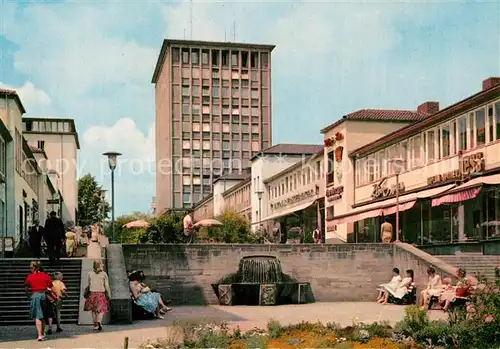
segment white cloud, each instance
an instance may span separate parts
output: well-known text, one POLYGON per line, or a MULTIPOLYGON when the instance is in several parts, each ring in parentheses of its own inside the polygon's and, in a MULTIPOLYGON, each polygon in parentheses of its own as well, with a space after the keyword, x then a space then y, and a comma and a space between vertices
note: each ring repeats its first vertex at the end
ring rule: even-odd
POLYGON ((116 151, 123 154, 121 161, 139 161, 145 164, 154 162, 155 156, 154 125, 150 126, 147 133, 142 132, 137 126, 135 121, 129 118, 121 118, 112 126, 90 126, 83 134, 83 147, 90 149, 94 152, 101 154, 106 151, 116 151))
POLYGON ((40 109, 51 105, 52 101, 50 96, 43 90, 36 87, 33 83, 28 81, 24 83, 24 85, 20 87, 11 86, 0 82, 0 87, 5 89, 16 90, 23 104, 28 112, 40 109))

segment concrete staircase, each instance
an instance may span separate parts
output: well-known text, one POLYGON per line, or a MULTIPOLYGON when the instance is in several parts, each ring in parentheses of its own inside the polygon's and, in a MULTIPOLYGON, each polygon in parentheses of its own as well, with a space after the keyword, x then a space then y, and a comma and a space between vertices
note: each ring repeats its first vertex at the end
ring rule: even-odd
MULTIPOLYGON (((24 288, 24 281, 29 272, 29 267, 30 259, 0 259, 0 281, 2 285, 0 289, 0 326, 11 326, 31 324, 34 322, 29 317, 29 299, 26 295, 24 288)), ((41 260, 46 272, 52 276, 55 271, 59 271, 63 273, 64 281, 68 290, 68 296, 63 300, 62 319, 62 324, 75 324, 78 322, 81 287, 81 281, 82 259, 62 259, 50 267, 47 260, 41 260)))
POLYGON ((434 255, 438 258, 445 262, 458 268, 459 267, 463 268, 470 274, 484 278, 490 281, 495 281, 495 267, 500 267, 500 256, 494 255, 485 255, 478 253, 461 253, 454 255, 434 255))

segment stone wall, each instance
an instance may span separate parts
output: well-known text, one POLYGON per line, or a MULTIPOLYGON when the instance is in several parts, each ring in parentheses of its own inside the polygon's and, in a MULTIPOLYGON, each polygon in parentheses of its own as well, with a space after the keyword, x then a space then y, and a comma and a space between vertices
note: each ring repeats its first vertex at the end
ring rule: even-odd
POLYGON ((127 271, 140 269, 144 271, 149 286, 157 290, 172 300, 175 305, 188 305, 218 304, 217 299, 210 284, 216 283, 225 276, 237 271, 240 259, 245 256, 260 255, 272 255, 280 259, 283 271, 300 281, 310 282, 316 301, 372 301, 376 295, 375 290, 378 284, 390 281, 394 249, 392 244, 350 244, 328 245, 228 245, 223 244, 205 245, 183 245, 158 244, 154 245, 122 245, 127 271))

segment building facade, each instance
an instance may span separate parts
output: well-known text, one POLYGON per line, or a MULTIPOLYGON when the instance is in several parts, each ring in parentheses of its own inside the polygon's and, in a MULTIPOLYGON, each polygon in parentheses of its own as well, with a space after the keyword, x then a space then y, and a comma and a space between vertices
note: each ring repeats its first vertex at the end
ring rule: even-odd
POLYGON ((394 226, 394 240, 398 237, 403 241, 416 244, 435 243, 488 239, 500 236, 500 155, 500 78, 491 78, 484 81, 482 91, 435 113, 421 121, 373 141, 349 153, 349 159, 354 165, 353 175, 349 179, 353 186, 351 200, 340 207, 335 206, 335 216, 329 223, 353 233, 353 241, 366 242, 380 242, 380 225, 385 219, 394 226))
POLYGON ((252 209, 251 204, 251 180, 249 176, 247 179, 243 180, 239 183, 225 191, 222 195, 224 200, 224 204, 226 208, 230 208, 242 216, 250 222, 252 209))
POLYGON ((320 131, 324 136, 324 163, 327 164, 323 167, 325 183, 325 228, 327 241, 350 241, 349 236, 352 231, 352 226, 348 224, 344 225, 339 225, 332 221, 336 215, 340 215, 349 210, 354 201, 353 163, 347 154, 363 145, 381 138, 397 130, 402 129, 426 118, 438 109, 438 105, 434 102, 427 102, 418 107, 417 110, 382 110, 366 109, 353 112, 343 117, 338 121, 320 131))
POLYGON ((213 181, 219 176, 249 167, 251 158, 262 149, 268 148, 271 144, 271 53, 275 46, 232 43, 177 40, 164 40, 152 80, 155 85, 156 125, 156 212, 160 213, 168 209, 188 208, 211 193, 213 181))
POLYGON ((9 243, 11 248, 16 248, 20 242, 27 239, 27 233, 29 228, 43 223, 44 217, 40 217, 40 213, 45 214, 50 208, 50 197, 55 193, 55 189, 49 177, 39 164, 32 148, 27 142, 23 134, 22 116, 26 111, 16 91, 0 89, 0 202, 1 246, 0 253, 4 252, 3 247, 7 248, 7 239, 11 239, 9 243))
POLYGON ((80 145, 75 123, 73 119, 53 118, 40 118, 26 117, 22 119, 23 125, 23 134, 30 146, 44 151, 47 159, 41 158, 39 162, 46 162, 46 166, 47 170, 52 172, 56 179, 54 184, 64 199, 61 206, 61 217, 64 222, 70 221, 76 223, 76 213, 78 205, 78 199, 77 162, 80 145))

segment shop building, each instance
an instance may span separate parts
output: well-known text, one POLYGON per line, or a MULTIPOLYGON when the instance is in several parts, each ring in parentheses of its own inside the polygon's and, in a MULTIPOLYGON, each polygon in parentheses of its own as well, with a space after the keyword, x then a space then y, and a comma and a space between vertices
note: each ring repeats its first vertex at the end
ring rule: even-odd
POLYGON ((483 90, 431 115, 419 122, 398 130, 349 152, 349 162, 354 163, 354 170, 349 179, 353 187, 349 189, 350 198, 334 208, 335 213, 329 224, 335 225, 348 233, 352 241, 363 242, 380 242, 380 225, 384 219, 394 226, 394 240, 398 235, 402 241, 418 244, 488 239, 500 236, 500 78, 491 78, 483 81, 483 90))
POLYGON ((251 189, 250 193, 251 197, 252 217, 251 221, 253 230, 257 230, 266 228, 261 224, 267 220, 271 216, 270 207, 270 192, 266 188, 266 181, 281 172, 293 165, 302 162, 306 159, 322 150, 323 145, 299 144, 277 144, 260 152, 252 158, 251 175, 251 189))
POLYGON ((287 231, 298 228, 305 233, 312 233, 318 227, 322 230, 324 215, 324 183, 325 185, 323 170, 324 163, 323 148, 319 152, 289 167, 264 181, 266 188, 266 194, 269 199, 267 205, 267 216, 264 224, 269 231, 279 231, 283 238, 287 237, 287 231))
POLYGON ((352 230, 352 223, 338 224, 334 221, 334 217, 348 213, 355 201, 354 194, 354 168, 352 160, 348 156, 349 152, 398 130, 403 129, 427 118, 438 110, 438 105, 434 102, 425 102, 415 110, 385 110, 365 109, 356 111, 346 115, 333 124, 321 130, 324 137, 324 167, 323 165, 325 188, 325 220, 326 240, 331 242, 350 241, 349 235, 352 230))
POLYGON ((242 180, 237 184, 233 186, 227 190, 222 194, 224 203, 226 208, 230 208, 242 216, 250 222, 252 209, 251 204, 251 178, 247 176, 247 179, 242 180))

